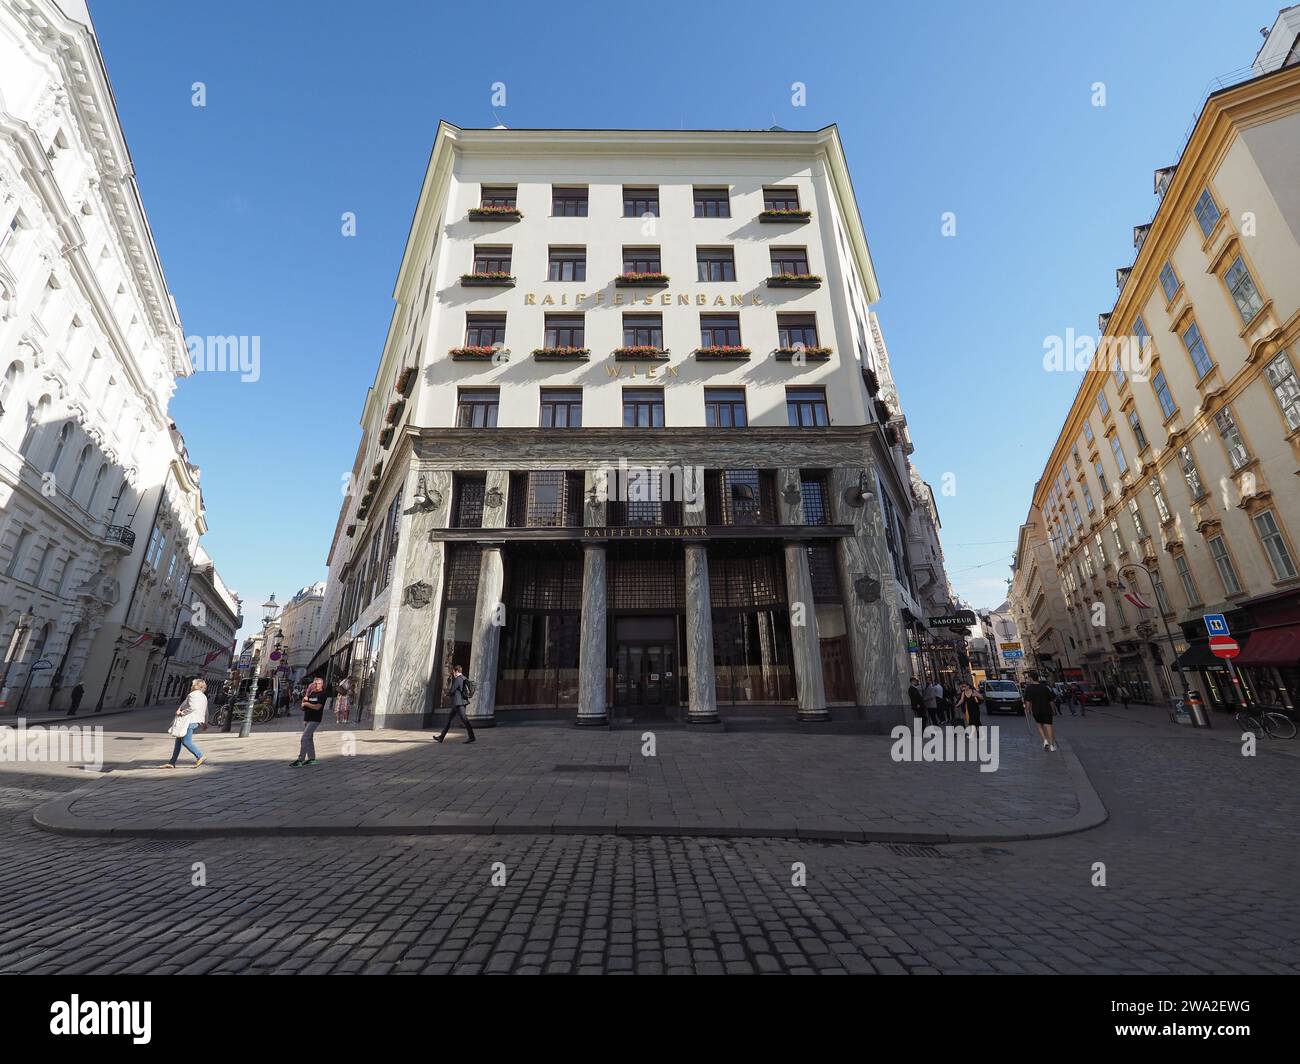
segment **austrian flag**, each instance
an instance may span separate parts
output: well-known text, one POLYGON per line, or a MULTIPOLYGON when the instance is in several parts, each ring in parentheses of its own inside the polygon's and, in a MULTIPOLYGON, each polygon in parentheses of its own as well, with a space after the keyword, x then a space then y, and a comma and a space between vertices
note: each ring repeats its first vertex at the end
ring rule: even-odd
POLYGON ((1124 593, 1124 598, 1139 609, 1146 610, 1152 607, 1147 603, 1134 591, 1128 591, 1124 593))

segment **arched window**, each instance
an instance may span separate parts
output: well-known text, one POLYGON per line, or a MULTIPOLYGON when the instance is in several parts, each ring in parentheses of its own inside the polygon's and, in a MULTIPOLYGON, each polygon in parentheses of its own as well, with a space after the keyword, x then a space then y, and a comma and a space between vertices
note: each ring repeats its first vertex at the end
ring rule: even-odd
POLYGON ((30 533, 26 528, 19 532, 5 571, 5 576, 14 577, 19 571, 20 563, 30 537, 30 533))
POLYGON ((75 499, 75 495, 79 482, 92 453, 92 446, 86 443, 79 455, 71 484, 68 491, 69 496, 75 499))
POLYGON ((21 372, 21 364, 16 361, 11 363, 5 373, 3 380, 0 380, 0 418, 4 417, 16 388, 21 372))
POLYGON ((60 429, 55 449, 47 471, 51 473, 56 473, 65 449, 71 437, 72 431, 72 422, 65 421, 60 429))
POLYGON ((51 398, 47 395, 41 398, 35 406, 29 404, 27 418, 28 422, 24 437, 19 449, 21 454, 26 458, 30 458, 30 452, 35 440, 38 430, 48 419, 50 413, 51 403, 51 398))
POLYGON ((92 484, 86 504, 86 509, 93 514, 96 500, 104 477, 108 467, 108 463, 104 460, 100 465, 92 484))

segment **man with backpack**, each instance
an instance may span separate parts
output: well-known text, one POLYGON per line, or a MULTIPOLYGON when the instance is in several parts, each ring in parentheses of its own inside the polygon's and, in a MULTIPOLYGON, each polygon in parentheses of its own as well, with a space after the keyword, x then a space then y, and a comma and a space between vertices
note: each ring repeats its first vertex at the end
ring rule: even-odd
POLYGON ((476 742, 473 729, 465 712, 465 707, 476 691, 472 681, 465 677, 461 666, 457 664, 452 666, 452 673, 448 688, 448 695, 450 706, 447 720, 442 733, 434 738, 434 742, 443 743, 454 718, 459 714, 468 734, 467 743, 476 742))

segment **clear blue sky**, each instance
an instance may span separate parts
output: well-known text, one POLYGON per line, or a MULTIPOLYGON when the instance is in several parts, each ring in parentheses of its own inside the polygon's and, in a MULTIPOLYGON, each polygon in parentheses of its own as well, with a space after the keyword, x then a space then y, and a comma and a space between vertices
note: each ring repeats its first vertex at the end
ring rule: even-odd
POLYGON ((1042 371, 1043 338, 1073 329, 1090 333, 1115 300, 1114 269, 1132 261, 1131 228, 1153 213, 1152 169, 1173 162, 1212 78, 1248 65, 1280 6, 1273 2, 1178 0, 1110 3, 662 3, 634 10, 611 2, 556 5, 377 2, 90 0, 143 196, 187 334, 261 336, 261 380, 201 373, 181 384, 171 409, 202 472, 210 529, 205 543, 252 619, 269 592, 281 599, 325 575, 325 559, 359 434, 357 420, 390 321, 392 287, 438 118, 466 126, 699 128, 840 127, 884 295, 877 305, 923 474, 938 489, 946 472, 955 474, 956 495, 939 498, 948 568, 958 592, 982 607, 1001 602, 1017 529, 1079 378, 1042 371), (490 85, 505 82, 508 106, 491 112, 490 85), (341 212, 357 212, 358 236, 340 237, 341 212), (957 237, 941 237, 942 212, 957 213, 957 237), (807 106, 790 106, 793 81, 807 84, 807 106), (190 105, 193 82, 206 83, 207 107, 190 105), (1092 83, 1105 83, 1106 107, 1092 107, 1092 83))

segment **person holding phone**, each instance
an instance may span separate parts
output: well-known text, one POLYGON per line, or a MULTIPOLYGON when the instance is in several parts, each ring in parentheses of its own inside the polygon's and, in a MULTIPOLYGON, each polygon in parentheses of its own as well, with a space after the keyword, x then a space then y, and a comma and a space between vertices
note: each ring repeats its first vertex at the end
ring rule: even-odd
POLYGON ((314 741, 314 734, 321 722, 325 704, 331 694, 323 679, 318 676, 312 680, 304 693, 301 703, 304 720, 304 726, 298 759, 291 763, 291 767, 311 766, 317 763, 314 741))

